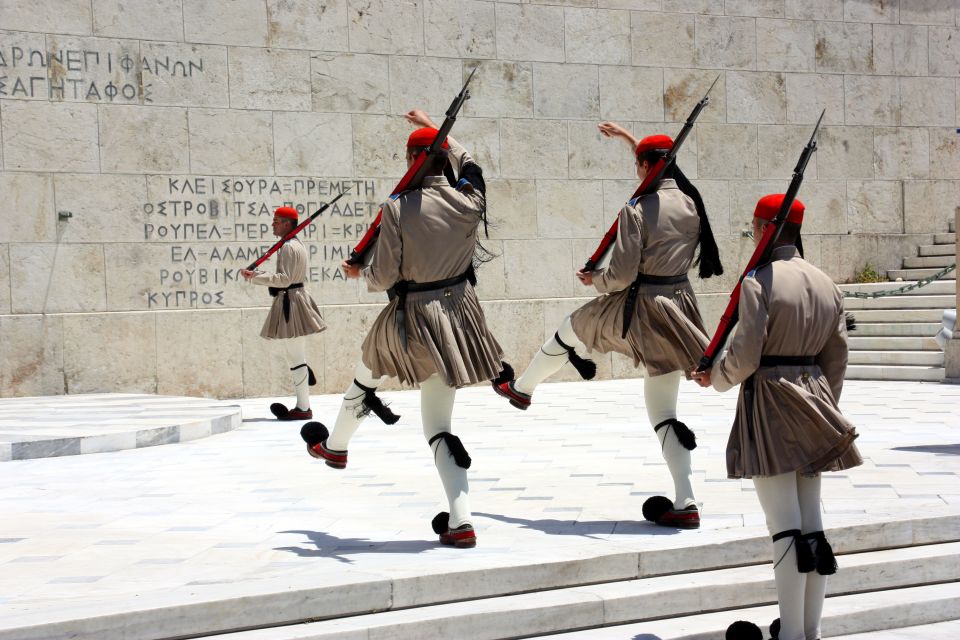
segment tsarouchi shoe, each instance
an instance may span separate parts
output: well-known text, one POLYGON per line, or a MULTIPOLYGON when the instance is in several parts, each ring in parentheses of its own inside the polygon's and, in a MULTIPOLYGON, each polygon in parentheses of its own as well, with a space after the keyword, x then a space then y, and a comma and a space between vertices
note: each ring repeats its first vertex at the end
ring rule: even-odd
POLYGON ((511 405, 522 410, 526 410, 532 404, 532 396, 516 389, 513 381, 507 381, 493 387, 497 394, 508 399, 511 405))
POLYGON ((283 421, 308 420, 312 419, 312 411, 310 408, 303 410, 296 407, 289 409, 281 403, 274 403, 270 405, 270 410, 277 419, 283 421))
POLYGON ((458 548, 472 548, 476 546, 476 536, 473 528, 471 524, 465 524, 453 529, 449 529, 445 532, 440 534, 439 539, 441 544, 458 548))
POLYGON ((305 441, 309 455, 314 458, 323 459, 328 466, 337 469, 345 469, 347 462, 347 451, 334 450, 326 447, 326 440, 329 436, 329 430, 320 422, 309 422, 301 428, 301 437, 305 441))
POLYGON ((700 518, 698 508, 693 505, 682 510, 670 509, 656 521, 658 525, 683 529, 698 529, 700 526, 700 518))

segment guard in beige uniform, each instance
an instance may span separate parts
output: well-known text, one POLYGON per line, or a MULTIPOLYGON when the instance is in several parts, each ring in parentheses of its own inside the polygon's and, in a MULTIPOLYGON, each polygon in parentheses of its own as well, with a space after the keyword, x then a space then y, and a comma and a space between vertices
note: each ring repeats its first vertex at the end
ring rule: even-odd
MULTIPOLYGON (((431 163, 420 188, 403 193, 383 204, 381 229, 370 263, 361 269, 344 263, 343 268, 351 278, 363 275, 371 292, 391 290, 396 294, 375 321, 362 346, 362 362, 357 368, 355 381, 347 391, 331 435, 320 423, 308 423, 302 433, 312 456, 324 459, 329 466, 344 469, 347 459, 347 447, 363 416, 372 411, 389 421, 396 419, 375 396, 374 390, 384 377, 397 377, 403 384, 420 385, 423 428, 448 499, 450 511, 435 518, 433 525, 443 544, 469 548, 476 544, 468 498, 467 470, 471 461, 458 437, 452 434, 451 421, 456 388, 497 378, 501 371, 502 350, 488 328, 473 286, 473 262, 478 240, 478 227, 485 219, 485 189, 481 170, 464 148, 449 136, 443 146, 449 152, 431 163), (442 173, 447 161, 460 180, 454 188, 442 173)), ((424 128, 412 132, 407 144, 408 167, 432 143, 438 132, 427 115, 418 110, 406 114, 409 121, 424 128)))
MULTIPOLYGON (((569 360, 586 379, 594 377, 595 365, 578 354, 590 351, 617 352, 632 358, 635 366, 645 366, 644 393, 646 409, 674 482, 675 500, 660 497, 644 505, 644 517, 668 527, 699 528, 699 514, 692 486, 691 451, 696 445, 692 431, 677 419, 677 400, 682 374, 700 359, 707 344, 700 312, 686 272, 698 262, 701 279, 723 272, 700 194, 676 167, 669 170, 655 192, 630 201, 620 212, 618 232, 608 266, 592 272, 581 271, 576 274, 584 285, 593 285, 602 294, 566 318, 553 338, 543 345, 521 377, 494 388, 521 410, 530 406, 534 388, 569 360), (662 303, 664 297, 672 301, 685 317, 676 319, 662 303), (699 263, 695 255, 700 246, 699 263)), ((602 123, 599 130, 607 136, 624 138, 635 152, 637 174, 641 180, 674 143, 667 135, 654 135, 638 141, 628 132, 614 123, 602 123)))
MULTIPOLYGON (((772 536, 775 575, 780 611, 779 640, 819 640, 820 622, 826 587, 826 577, 837 570, 832 551, 824 535, 820 509, 820 472, 847 469, 863 462, 854 443, 856 431, 837 408, 847 363, 847 332, 842 293, 829 277, 801 257, 797 247, 804 206, 795 199, 769 263, 754 270, 743 279, 739 303, 739 324, 726 352, 706 372, 691 374, 702 387, 712 385, 720 392, 741 384, 736 416, 727 447, 727 465, 729 478, 752 478, 772 536)), ((775 217, 783 202, 783 193, 762 197, 754 214, 754 238, 760 240, 765 225, 775 217)), ((758 629, 750 636, 743 622, 727 636, 734 638, 757 637, 758 629)))
MULTIPOLYGON (((316 384, 316 379, 306 360, 306 336, 323 331, 326 327, 317 305, 304 287, 308 262, 308 251, 297 236, 282 245, 276 253, 276 270, 274 274, 241 270, 241 274, 248 282, 269 287, 270 295, 274 298, 270 311, 261 331, 262 338, 283 340, 287 362, 292 374, 297 400, 293 410, 280 403, 271 404, 271 410, 279 420, 299 420, 312 418, 309 395, 309 386, 316 384)), ((298 222, 298 212, 290 207, 279 207, 275 212, 273 223, 273 234, 282 238, 296 227, 298 222)))

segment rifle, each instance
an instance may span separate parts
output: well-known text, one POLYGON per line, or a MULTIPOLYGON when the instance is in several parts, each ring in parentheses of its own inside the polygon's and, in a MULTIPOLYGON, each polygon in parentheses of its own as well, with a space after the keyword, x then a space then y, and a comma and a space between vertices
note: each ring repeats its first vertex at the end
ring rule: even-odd
MULTIPOLYGON (((719 74, 707 91, 691 112, 681 130, 674 140, 672 147, 664 157, 660 159, 648 173, 629 200, 633 200, 639 196, 651 192, 668 168, 675 160, 678 151, 689 134, 700 113, 709 102, 709 94, 719 79, 719 74)), ((586 262, 582 270, 588 272, 595 270, 597 264, 601 261, 616 239, 618 226, 619 214, 618 217, 603 237, 598 247, 586 262)))
POLYGON ((789 186, 779 211, 770 224, 766 225, 762 236, 730 296, 728 304, 722 316, 716 331, 697 367, 697 371, 701 372, 711 367, 721 348, 731 333, 739 318, 738 307, 742 283, 747 274, 770 261, 772 253, 802 182, 805 169, 810 158, 816 149, 816 137, 825 112, 825 108, 821 113, 810 138, 800 155, 789 186))
POLYGON ((324 204, 308 218, 274 244, 271 248, 247 267, 247 271, 252 271, 276 252, 281 246, 294 237, 304 228, 316 219, 321 213, 347 193, 346 189, 335 198, 329 202, 324 204))
MULTIPOLYGON (((476 66, 471 72, 458 95, 454 99, 445 114, 445 118, 439 129, 436 137, 425 153, 420 153, 389 195, 393 197, 403 192, 417 187, 421 184, 427 161, 442 151, 442 145, 450 131, 463 104, 470 97, 468 86, 476 70, 476 66)), ((354 248, 346 262, 352 265, 362 263, 366 254, 372 247, 379 234, 382 215, 382 206, 375 219, 359 242, 354 248)))

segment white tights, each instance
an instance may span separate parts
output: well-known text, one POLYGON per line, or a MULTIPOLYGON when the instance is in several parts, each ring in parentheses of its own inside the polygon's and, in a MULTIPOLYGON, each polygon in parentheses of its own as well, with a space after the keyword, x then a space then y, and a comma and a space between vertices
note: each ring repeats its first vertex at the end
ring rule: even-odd
MULTIPOLYGON (((435 463, 449 503, 449 527, 452 529, 470 522, 469 487, 466 470, 456 464, 443 439, 437 439, 431 445, 435 463)), ((424 437, 428 442, 440 432, 450 432, 456 389, 448 386, 439 375, 435 374, 421 384, 421 413, 424 437)), ((347 451, 350 440, 363 420, 356 415, 364 397, 364 391, 352 381, 346 392, 332 432, 327 441, 329 449, 347 451)), ((374 378, 368 368, 361 361, 355 370, 355 380, 367 388, 376 388, 383 378, 374 378)))
POLYGON ((287 338, 282 340, 286 362, 292 377, 297 398, 296 409, 306 410, 310 408, 309 376, 308 367, 299 365, 306 364, 306 335, 301 337, 287 338))
MULTIPOLYGON (((794 537, 787 537, 773 543, 773 559, 781 622, 779 640, 813 640, 821 638, 820 623, 826 590, 827 578, 816 572, 802 573, 798 571, 794 537)), ((803 476, 795 472, 769 477, 758 477, 753 479, 757 493, 771 536, 783 531, 797 529, 805 533, 823 531, 820 507, 821 479, 819 475, 813 477, 803 476)))
MULTIPOLYGON (((673 429, 665 426, 658 433, 664 459, 673 478, 675 493, 674 508, 683 509, 696 503, 692 485, 691 452, 681 445, 673 429)), ((644 394, 647 411, 651 426, 655 426, 664 420, 675 418, 679 388, 682 375, 680 370, 660 376, 646 377, 644 381, 644 394)), ((515 382, 515 388, 524 393, 532 395, 537 385, 558 371, 568 361, 567 352, 553 336, 541 348, 525 371, 515 382)), ((566 316, 557 332, 564 343, 581 354, 586 353, 586 347, 573 330, 570 316, 566 316)))

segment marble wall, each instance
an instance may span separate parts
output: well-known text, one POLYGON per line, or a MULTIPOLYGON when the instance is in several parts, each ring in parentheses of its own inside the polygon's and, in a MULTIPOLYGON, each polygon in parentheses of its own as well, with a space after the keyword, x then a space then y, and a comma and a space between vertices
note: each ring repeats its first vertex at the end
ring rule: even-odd
MULTIPOLYGON (((404 111, 423 107, 438 120, 468 72, 478 67, 471 94, 454 132, 476 155, 489 179, 490 247, 499 257, 481 271, 480 293, 512 361, 521 367, 562 317, 590 296, 573 277, 635 185, 629 149, 598 134, 598 121, 618 120, 639 135, 677 132, 693 104, 719 74, 712 100, 679 157, 681 166, 703 193, 728 272, 721 278, 696 283, 708 321, 714 323, 750 247, 744 231, 758 195, 783 190, 814 119, 827 108, 819 147, 799 196, 809 205, 805 241, 809 258, 842 282, 864 267, 899 268, 901 257, 946 228, 960 199, 960 137, 957 132, 960 67, 960 3, 953 0, 379 0, 6 0, 0 3, 0 397, 112 390, 233 397, 285 393, 287 381, 277 348, 257 336, 269 299, 264 290, 238 281, 236 272, 270 244, 270 211, 287 202, 309 212, 344 189, 350 192, 309 230, 310 290, 322 305, 331 329, 310 343, 321 391, 338 392, 348 383, 362 337, 384 300, 343 277, 338 266, 403 171, 404 111)), ((600 358, 604 376, 636 376, 630 362, 600 358)))

